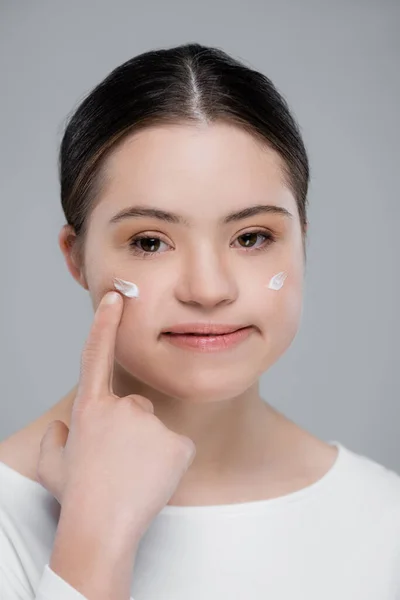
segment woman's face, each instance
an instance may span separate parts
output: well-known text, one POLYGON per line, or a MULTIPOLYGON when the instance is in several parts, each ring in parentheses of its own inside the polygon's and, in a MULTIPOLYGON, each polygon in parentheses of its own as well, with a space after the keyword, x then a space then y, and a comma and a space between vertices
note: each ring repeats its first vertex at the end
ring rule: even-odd
POLYGON ((115 352, 116 361, 133 377, 161 392, 177 398, 213 401, 237 396, 247 390, 288 348, 297 333, 301 316, 304 259, 302 233, 295 199, 284 182, 279 158, 276 153, 263 147, 249 134, 234 126, 220 123, 202 128, 189 125, 159 126, 142 130, 126 140, 107 160, 107 179, 99 201, 90 217, 85 254, 86 283, 95 309, 106 291, 113 289, 113 277, 136 283, 140 292, 139 299, 124 298, 124 309, 117 337, 115 352), (171 344, 161 332, 177 324, 194 322, 253 326, 252 333, 241 343, 224 351, 205 353, 179 348, 171 344), (287 210, 292 216, 277 212, 259 212, 245 218, 225 220, 227 216, 257 205, 272 205, 287 210), (288 274, 281 290, 268 289, 270 278, 283 270, 288 274), (117 214, 132 207, 143 209, 143 214, 112 221, 117 214), (150 208, 174 214, 179 218, 162 219, 144 214, 150 208))

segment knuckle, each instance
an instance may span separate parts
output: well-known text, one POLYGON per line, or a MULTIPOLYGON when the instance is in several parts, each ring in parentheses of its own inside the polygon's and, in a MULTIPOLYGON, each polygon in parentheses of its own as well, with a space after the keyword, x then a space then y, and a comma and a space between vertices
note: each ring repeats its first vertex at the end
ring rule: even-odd
POLYGON ((152 402, 147 398, 143 396, 136 394, 130 396, 133 400, 141 406, 148 411, 152 412, 154 415, 154 406, 152 402))
POLYGON ((138 394, 130 394, 121 398, 121 399, 132 407, 137 408, 138 406, 144 409, 148 412, 154 412, 154 407, 151 401, 147 398, 138 394))
POLYGON ((181 442, 184 447, 184 448, 189 455, 194 454, 196 451, 196 447, 192 439, 189 438, 185 436, 180 436, 181 438, 181 442))
POLYGON ((72 418, 74 423, 81 427, 85 427, 85 424, 93 421, 94 415, 94 408, 98 403, 93 402, 92 397, 86 394, 80 394, 76 398, 74 404, 72 408, 72 418))
POLYGON ((123 410, 124 414, 129 413, 129 415, 133 415, 135 419, 139 418, 142 419, 150 416, 147 404, 143 403, 133 396, 135 395, 130 395, 118 398, 116 404, 123 410))
POLYGON ((176 432, 172 432, 171 438, 173 447, 178 454, 190 455, 194 453, 196 449, 194 442, 186 436, 179 434, 174 433, 176 432))
POLYGON ((138 408, 132 400, 131 396, 124 396, 122 397, 121 397, 116 400, 116 404, 117 408, 119 407, 123 412, 127 411, 131 413, 133 408, 134 411, 138 408))

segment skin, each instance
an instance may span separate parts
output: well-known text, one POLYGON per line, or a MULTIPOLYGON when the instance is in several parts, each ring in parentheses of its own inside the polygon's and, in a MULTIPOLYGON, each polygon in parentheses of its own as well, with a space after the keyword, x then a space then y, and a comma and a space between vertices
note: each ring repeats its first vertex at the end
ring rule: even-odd
MULTIPOLYGON (((59 244, 71 276, 89 292, 94 311, 105 293, 113 287, 113 276, 136 283, 141 293, 138 299, 124 299, 124 310, 116 339, 113 390, 119 396, 138 393, 151 399, 155 413, 169 429, 193 439, 197 455, 168 504, 177 505, 230 503, 275 497, 300 489, 320 479, 336 461, 337 450, 296 425, 259 395, 259 377, 287 351, 299 329, 302 311, 304 271, 303 238, 296 202, 284 180, 279 156, 233 125, 219 123, 206 126, 174 125, 151 127, 128 138, 107 160, 105 185, 90 217, 85 251, 80 260, 73 251, 75 233, 65 225, 59 235, 59 244), (201 353, 178 349, 159 336, 162 329, 182 322, 208 322, 253 326, 252 335, 235 348, 219 353, 201 353), (117 212, 136 204, 180 213, 190 225, 170 223, 153 218, 130 218, 111 225, 109 221, 117 212), (289 210, 291 218, 269 212, 223 225, 219 221, 229 213, 257 204, 273 204, 289 210), (129 244, 133 235, 159 238, 151 256, 143 259, 129 244), (282 270, 289 275, 280 291, 267 289, 271 277, 282 270), (276 238, 271 244, 264 236, 270 232, 276 238), (257 230, 258 235, 244 236, 257 230)), ((77 385, 44 415, 0 444, 0 459, 34 480, 40 440, 49 422, 59 418, 69 425, 77 385)), ((152 248, 144 239, 136 243, 136 250, 152 248)))

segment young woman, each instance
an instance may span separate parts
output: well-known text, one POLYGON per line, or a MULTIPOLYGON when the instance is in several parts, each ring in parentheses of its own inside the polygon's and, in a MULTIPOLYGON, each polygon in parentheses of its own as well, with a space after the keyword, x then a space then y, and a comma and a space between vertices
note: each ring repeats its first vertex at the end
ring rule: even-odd
POLYGON ((214 48, 191 44, 142 54, 116 68, 82 102, 67 124, 60 151, 61 199, 66 221, 58 240, 71 276, 90 294, 95 315, 82 355, 79 383, 63 399, 35 421, 0 444, 0 586, 4 599, 173 600, 269 599, 346 600, 393 600, 400 595, 400 475, 336 442, 325 442, 298 426, 259 395, 259 377, 288 350, 300 325, 306 256, 308 160, 299 129, 287 105, 270 80, 214 48))

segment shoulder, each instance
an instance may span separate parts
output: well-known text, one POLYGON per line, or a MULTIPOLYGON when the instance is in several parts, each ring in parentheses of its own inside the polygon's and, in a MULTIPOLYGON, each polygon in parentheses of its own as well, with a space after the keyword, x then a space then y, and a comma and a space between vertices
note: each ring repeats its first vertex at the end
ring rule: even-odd
POLYGON ((0 461, 0 574, 1 588, 6 598, 31 598, 34 590, 38 585, 44 565, 48 562, 54 541, 61 507, 48 491, 37 482, 23 475, 4 462, 0 461))
POLYGON ((40 442, 35 420, 23 429, 19 430, 0 442, 0 462, 6 465, 22 475, 31 479, 36 480, 36 469, 37 459, 39 455, 40 442))
POLYGON ((25 461, 20 459, 13 451, 12 447, 7 444, 7 448, 2 445, 0 453, 0 531, 16 529, 20 534, 25 526, 28 530, 35 527, 36 523, 47 518, 48 508, 56 501, 53 497, 36 479, 33 472, 31 473, 25 461))
POLYGON ((343 454, 343 472, 341 492, 340 496, 345 501, 351 502, 352 506, 368 519, 376 519, 381 522, 387 522, 396 527, 400 536, 400 474, 395 470, 383 464, 377 460, 360 452, 342 446, 343 454))
POLYGON ((40 450, 40 443, 49 423, 55 419, 64 419, 68 412, 76 394, 77 389, 76 385, 52 407, 33 421, 0 442, 0 461, 29 479, 36 481, 36 471, 40 450))
POLYGON ((367 488, 373 486, 378 496, 383 494, 384 498, 390 491, 390 497, 400 500, 400 473, 396 470, 380 462, 371 456, 351 449, 347 447, 346 449, 348 456, 348 464, 349 472, 356 476, 358 484, 362 484, 367 488))
POLYGON ((7 598, 30 598, 40 579, 44 564, 48 561, 54 540, 60 512, 60 506, 54 498, 35 478, 36 465, 35 461, 36 449, 35 437, 29 426, 15 433, 0 443, 0 586, 7 598))

